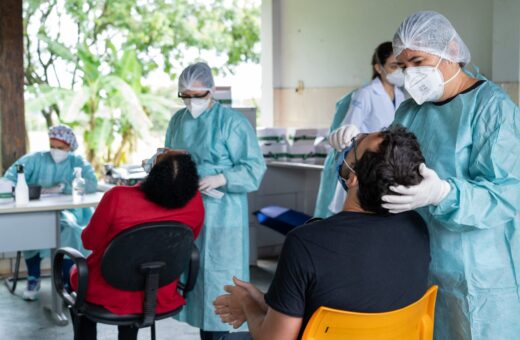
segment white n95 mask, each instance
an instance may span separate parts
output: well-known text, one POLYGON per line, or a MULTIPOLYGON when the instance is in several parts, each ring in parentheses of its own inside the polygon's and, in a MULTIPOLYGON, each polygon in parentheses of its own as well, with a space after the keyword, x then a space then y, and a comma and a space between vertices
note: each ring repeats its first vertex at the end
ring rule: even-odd
POLYGON ((211 101, 211 98, 206 99, 202 98, 191 98, 187 99, 183 99, 184 102, 191 114, 195 119, 199 117, 203 112, 207 110, 211 101))
POLYGON ((403 72, 400 68, 390 73, 386 74, 386 78, 390 84, 391 84, 398 87, 402 87, 404 84, 404 79, 405 77, 403 72))
POLYGON ((441 72, 437 69, 442 59, 441 57, 436 66, 426 66, 410 67, 405 69, 404 86, 407 91, 419 106, 420 105, 428 101, 436 101, 441 98, 444 92, 444 85, 451 81, 460 73, 461 69, 460 69, 449 79, 445 83, 441 72))
POLYGON ((68 157, 69 153, 70 152, 54 148, 51 148, 50 150, 51 156, 55 162, 56 163, 60 163, 63 161, 68 157))

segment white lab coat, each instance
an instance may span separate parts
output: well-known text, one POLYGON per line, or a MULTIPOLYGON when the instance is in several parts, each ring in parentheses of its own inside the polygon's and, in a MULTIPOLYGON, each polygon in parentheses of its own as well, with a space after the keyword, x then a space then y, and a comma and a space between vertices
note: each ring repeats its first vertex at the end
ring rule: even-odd
POLYGON ((361 133, 368 133, 378 131, 388 126, 393 122, 396 110, 404 99, 404 94, 398 87, 394 87, 395 97, 395 105, 384 89, 380 78, 375 78, 371 83, 359 89, 354 92, 348 112, 342 124, 340 125, 351 124, 356 125, 361 133))
MULTIPOLYGON (((380 78, 376 78, 368 84, 355 91, 353 94, 349 109, 341 125, 350 124, 356 125, 361 133, 368 133, 378 131, 388 126, 393 122, 396 110, 405 98, 403 93, 398 87, 394 87, 395 98, 394 103, 384 89, 380 78)), ((347 194, 338 181, 334 196, 328 208, 334 213, 341 211, 347 194)))

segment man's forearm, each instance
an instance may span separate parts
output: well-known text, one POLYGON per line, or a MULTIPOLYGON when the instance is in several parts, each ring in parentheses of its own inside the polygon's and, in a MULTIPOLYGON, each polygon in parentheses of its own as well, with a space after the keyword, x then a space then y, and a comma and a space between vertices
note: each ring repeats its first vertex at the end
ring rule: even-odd
POLYGON ((267 302, 266 304, 265 299, 260 300, 262 301, 257 301, 257 302, 264 313, 264 314, 267 313, 268 307, 267 302))
POLYGON ((243 300, 241 304, 247 321, 249 330, 254 340, 260 340, 262 334, 265 334, 262 329, 267 310, 267 306, 264 301, 263 305, 258 301, 257 301, 250 296, 246 296, 243 300))
POLYGON ((257 294, 252 294, 251 297, 254 301, 256 301, 259 306, 264 313, 264 314, 267 313, 268 307, 267 303, 265 301, 265 293, 264 295, 261 291, 257 290, 257 294))

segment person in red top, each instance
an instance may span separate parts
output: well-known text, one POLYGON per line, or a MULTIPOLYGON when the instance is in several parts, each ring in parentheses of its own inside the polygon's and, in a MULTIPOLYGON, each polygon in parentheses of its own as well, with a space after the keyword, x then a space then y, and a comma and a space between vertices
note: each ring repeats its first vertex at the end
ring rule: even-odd
MULTIPOLYGON (((147 177, 140 185, 115 187, 106 192, 94 213, 88 225, 82 232, 82 240, 84 248, 92 251, 87 260, 89 272, 86 299, 89 303, 100 305, 115 314, 131 314, 142 313, 143 292, 122 291, 111 286, 104 280, 101 271, 101 259, 108 244, 119 233, 138 224, 157 221, 175 221, 183 223, 192 228, 195 238, 199 235, 204 219, 204 210, 201 195, 198 191, 198 177, 196 167, 189 155, 171 152, 159 158, 147 177)), ((158 289, 156 312, 161 313, 172 310, 184 304, 185 300, 177 291, 177 281, 158 289)), ((96 323, 83 316, 76 319, 79 323, 76 340, 96 339, 96 323)), ((119 326, 119 339, 137 339, 138 329, 130 326, 119 326)), ((77 272, 75 266, 71 272, 71 287, 77 290, 77 272)))

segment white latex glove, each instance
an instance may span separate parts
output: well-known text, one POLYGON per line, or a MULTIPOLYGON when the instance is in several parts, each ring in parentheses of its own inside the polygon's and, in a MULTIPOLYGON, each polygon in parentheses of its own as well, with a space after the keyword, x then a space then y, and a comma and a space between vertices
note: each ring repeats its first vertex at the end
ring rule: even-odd
POLYGON ((42 188, 41 194, 58 194, 63 192, 64 188, 65 187, 63 183, 61 183, 55 186, 46 188, 42 188))
POLYGON ((207 196, 217 199, 222 199, 222 198, 224 195, 224 193, 218 190, 214 189, 212 190, 207 190, 201 191, 201 193, 207 196))
POLYGON ((228 182, 223 174, 219 174, 217 175, 213 175, 207 176, 203 178, 199 181, 199 190, 202 191, 210 191, 218 188, 225 185, 228 182))
POLYGON ((382 204, 382 207, 387 209, 392 213, 399 213, 430 205, 437 205, 447 196, 451 189, 450 185, 447 181, 440 179, 434 170, 430 169, 424 164, 421 164, 419 169, 420 173, 423 177, 423 180, 418 184, 410 187, 406 187, 401 185, 395 187, 391 186, 390 190, 396 193, 396 195, 384 195, 381 200, 388 203, 382 204))
POLYGON ((360 133, 359 129, 355 125, 347 124, 335 130, 329 135, 328 140, 329 144, 335 149, 339 152, 343 150, 351 144, 351 140, 360 133))

